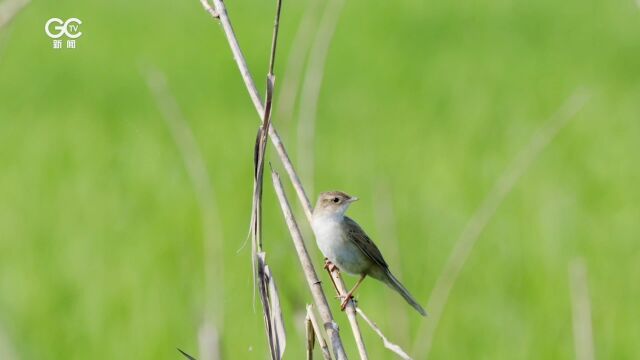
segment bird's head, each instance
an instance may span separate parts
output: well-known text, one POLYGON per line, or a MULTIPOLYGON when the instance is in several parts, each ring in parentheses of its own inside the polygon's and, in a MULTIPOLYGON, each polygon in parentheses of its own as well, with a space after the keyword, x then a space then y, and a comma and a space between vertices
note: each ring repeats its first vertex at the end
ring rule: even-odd
POLYGON ((314 211, 313 210, 314 215, 335 215, 342 216, 348 208, 351 203, 358 200, 358 198, 339 191, 320 192, 314 211))

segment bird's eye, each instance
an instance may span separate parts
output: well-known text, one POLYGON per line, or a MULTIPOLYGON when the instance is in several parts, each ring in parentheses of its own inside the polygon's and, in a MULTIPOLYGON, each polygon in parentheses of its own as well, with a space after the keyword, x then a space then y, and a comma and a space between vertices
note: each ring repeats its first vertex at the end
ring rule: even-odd
POLYGON ((336 203, 340 202, 339 201, 339 199, 340 198, 337 197, 333 198, 333 202, 336 203))

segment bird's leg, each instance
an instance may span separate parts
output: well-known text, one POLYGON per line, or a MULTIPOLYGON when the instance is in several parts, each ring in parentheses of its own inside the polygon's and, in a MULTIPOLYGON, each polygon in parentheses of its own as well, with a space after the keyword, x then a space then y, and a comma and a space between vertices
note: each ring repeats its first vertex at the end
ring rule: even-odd
POLYGON ((328 258, 325 258, 325 263, 324 268, 328 273, 332 283, 335 289, 339 296, 339 291, 334 279, 333 280, 332 272, 334 271, 338 271, 339 273, 339 270, 336 265, 331 262, 328 258))
POLYGON ((346 295, 346 296, 342 302, 340 307, 342 311, 344 311, 349 301, 353 298, 353 294, 364 280, 366 276, 366 274, 362 274, 361 276, 355 285, 346 295))

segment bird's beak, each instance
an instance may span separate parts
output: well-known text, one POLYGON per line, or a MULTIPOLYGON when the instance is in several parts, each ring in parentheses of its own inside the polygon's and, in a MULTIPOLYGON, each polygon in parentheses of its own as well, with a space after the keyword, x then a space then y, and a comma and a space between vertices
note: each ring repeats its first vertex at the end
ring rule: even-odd
POLYGON ((359 198, 357 197, 351 197, 349 200, 350 203, 359 200, 359 198))

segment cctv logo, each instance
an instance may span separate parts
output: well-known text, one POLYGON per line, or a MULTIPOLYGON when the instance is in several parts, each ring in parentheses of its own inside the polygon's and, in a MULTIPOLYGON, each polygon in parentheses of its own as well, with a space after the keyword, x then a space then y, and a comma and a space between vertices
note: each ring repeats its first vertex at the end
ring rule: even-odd
POLYGON ((77 18, 71 18, 65 21, 58 18, 51 18, 46 22, 45 27, 45 33, 51 38, 56 39, 66 35, 68 38, 73 39, 79 38, 82 34, 82 32, 78 31, 79 27, 83 22, 77 18), (53 28, 53 33, 51 28, 53 28))

